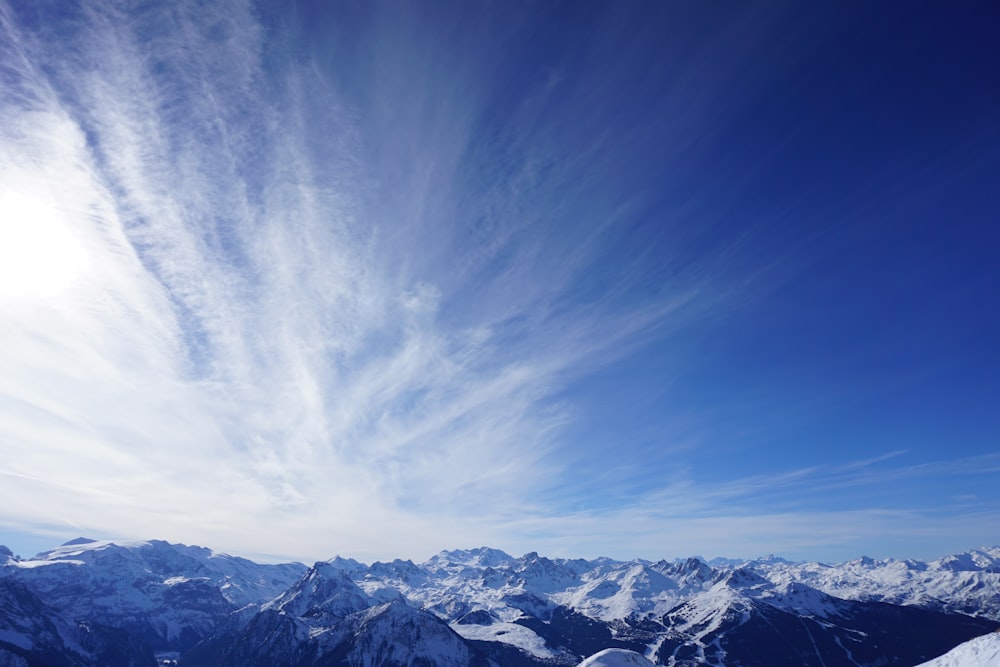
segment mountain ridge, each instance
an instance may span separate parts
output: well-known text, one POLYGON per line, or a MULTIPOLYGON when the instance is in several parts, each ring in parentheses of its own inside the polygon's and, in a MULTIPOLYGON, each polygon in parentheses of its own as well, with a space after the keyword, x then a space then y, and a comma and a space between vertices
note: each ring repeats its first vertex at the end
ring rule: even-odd
MULTIPOLYGON (((198 547, 161 541, 106 541, 78 538, 26 560, 0 549, 0 577, 23 587, 72 627, 82 621, 117 630, 162 655, 180 655, 182 664, 194 666, 216 664, 363 664, 377 654, 389 661, 370 664, 410 664, 440 649, 456 664, 573 665, 603 649, 631 650, 669 667, 708 664, 753 664, 753 637, 778 626, 785 630, 773 639, 769 665, 791 665, 811 651, 826 651, 827 667, 838 663, 829 656, 843 656, 845 666, 878 660, 864 637, 884 634, 900 660, 929 659, 1000 624, 1000 547, 983 547, 929 561, 859 558, 838 564, 798 563, 775 557, 707 561, 696 556, 669 561, 550 558, 531 551, 519 557, 488 547, 440 551, 420 564, 401 559, 367 564, 338 556, 306 566, 300 563, 264 564, 198 547), (392 632, 439 638, 420 653, 404 654, 392 651, 392 632), (245 645, 256 646, 257 654, 246 653, 245 645), (942 641, 927 635, 935 627, 942 641)), ((0 624, 0 651, 14 621, 0 624)), ((68 650, 53 640, 53 652, 68 650)))

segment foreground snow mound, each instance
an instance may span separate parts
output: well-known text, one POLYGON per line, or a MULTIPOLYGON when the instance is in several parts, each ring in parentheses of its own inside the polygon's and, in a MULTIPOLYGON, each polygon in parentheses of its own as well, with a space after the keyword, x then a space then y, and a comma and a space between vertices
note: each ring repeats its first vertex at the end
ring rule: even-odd
POLYGON ((652 663, 640 654, 629 650, 612 648, 603 650, 589 657, 579 664, 578 667, 652 667, 652 663))
POLYGON ((944 655, 922 664, 917 667, 1000 667, 1000 630, 971 640, 959 645, 944 655))

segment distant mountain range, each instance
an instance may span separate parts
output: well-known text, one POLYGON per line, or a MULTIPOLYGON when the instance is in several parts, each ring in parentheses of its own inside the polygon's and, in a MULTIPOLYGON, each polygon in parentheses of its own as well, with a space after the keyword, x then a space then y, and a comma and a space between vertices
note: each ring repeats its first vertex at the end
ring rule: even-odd
MULTIPOLYGON (((986 655, 989 649, 963 643, 1000 628, 1000 547, 984 548, 931 561, 859 559, 840 564, 794 563, 774 557, 749 561, 685 559, 675 561, 552 559, 531 552, 518 558, 492 548, 445 551, 420 564, 402 560, 368 565, 340 557, 314 564, 261 564, 202 548, 162 542, 105 542, 81 538, 24 560, 0 546, 0 667, 38 665, 68 667, 181 665, 185 667, 266 666, 483 666, 518 667, 657 664, 673 667, 822 667, 913 666, 934 659, 933 667, 967 667, 943 655, 986 655)), ((976 640, 998 646, 995 635, 976 640)))

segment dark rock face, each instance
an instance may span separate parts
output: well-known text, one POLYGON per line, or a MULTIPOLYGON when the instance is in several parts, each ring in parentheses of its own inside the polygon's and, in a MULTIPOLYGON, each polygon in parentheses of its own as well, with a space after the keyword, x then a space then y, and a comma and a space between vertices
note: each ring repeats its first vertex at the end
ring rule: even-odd
POLYGON ((127 667, 155 667, 156 663, 151 649, 140 640, 119 629, 86 622, 73 623, 60 616, 58 612, 44 603, 29 588, 6 576, 0 579, 0 665, 19 665, 45 667, 95 667, 107 665, 127 667))
POLYGON ((514 622, 529 628, 545 640, 547 646, 554 649, 565 649, 578 656, 588 656, 606 648, 626 648, 639 651, 644 651, 646 646, 633 641, 624 640, 614 637, 609 624, 589 618, 568 608, 561 606, 555 608, 545 620, 533 617, 525 617, 514 622))
POLYGON ((244 665, 285 665, 293 667, 315 664, 317 646, 309 642, 308 633, 305 626, 292 617, 274 610, 266 610, 257 614, 244 625, 235 624, 223 626, 216 634, 203 641, 182 656, 181 662, 183 666, 213 665, 221 667, 244 665))
POLYGON ((98 666, 149 667, 156 665, 156 661, 149 645, 122 629, 85 623, 80 623, 80 645, 93 656, 93 664, 98 666))
POLYGON ((463 625, 479 625, 486 626, 491 625, 497 621, 496 615, 484 609, 479 609, 465 614, 458 619, 456 623, 463 625))

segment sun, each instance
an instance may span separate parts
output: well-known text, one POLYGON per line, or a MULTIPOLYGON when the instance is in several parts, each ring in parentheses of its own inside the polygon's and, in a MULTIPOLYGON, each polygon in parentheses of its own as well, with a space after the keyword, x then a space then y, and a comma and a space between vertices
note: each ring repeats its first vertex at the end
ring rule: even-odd
POLYGON ((91 267, 91 258, 75 224, 86 224, 85 218, 75 220, 45 188, 29 188, 20 190, 0 184, 0 299, 4 302, 53 298, 73 287, 91 267))

